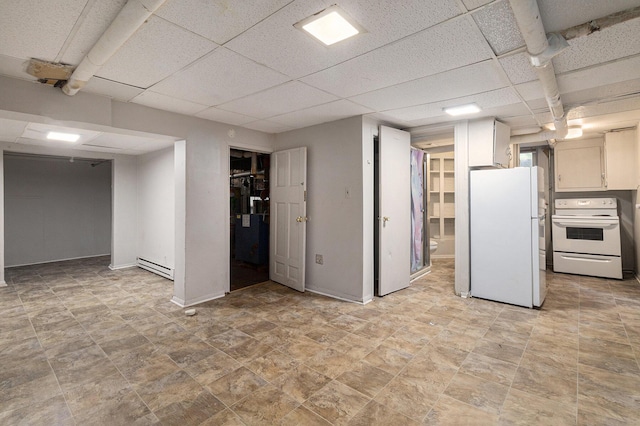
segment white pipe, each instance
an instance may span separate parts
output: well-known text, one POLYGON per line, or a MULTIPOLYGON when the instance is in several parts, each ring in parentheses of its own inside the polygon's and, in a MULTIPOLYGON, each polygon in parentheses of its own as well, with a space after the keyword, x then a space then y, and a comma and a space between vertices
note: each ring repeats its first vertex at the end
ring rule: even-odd
POLYGON ((548 55, 549 45, 544 27, 541 20, 538 5, 536 0, 510 0, 510 4, 517 22, 519 28, 526 44, 528 52, 531 58, 539 59, 531 62, 539 64, 534 66, 538 77, 542 85, 546 100, 553 117, 557 137, 561 139, 565 136, 568 130, 567 122, 558 87, 554 69, 551 59, 552 55, 548 55), (542 61, 538 60, 542 57, 542 61))
POLYGON ((107 29, 76 68, 63 89, 64 93, 70 96, 75 95, 122 46, 166 0, 129 0, 124 6, 107 29))
POLYGON ((523 144, 550 140, 555 139, 559 139, 558 135, 556 131, 544 131, 539 133, 511 136, 510 141, 511 144, 523 144))

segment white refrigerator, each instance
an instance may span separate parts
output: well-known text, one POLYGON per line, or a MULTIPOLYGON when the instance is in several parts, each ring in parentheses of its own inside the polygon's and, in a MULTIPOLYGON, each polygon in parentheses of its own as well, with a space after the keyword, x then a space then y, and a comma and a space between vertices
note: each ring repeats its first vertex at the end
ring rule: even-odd
POLYGON ((543 170, 539 167, 520 167, 507 169, 474 170, 470 172, 470 224, 471 296, 525 307, 542 306, 546 293, 545 218, 547 205, 544 193, 544 179, 543 170))

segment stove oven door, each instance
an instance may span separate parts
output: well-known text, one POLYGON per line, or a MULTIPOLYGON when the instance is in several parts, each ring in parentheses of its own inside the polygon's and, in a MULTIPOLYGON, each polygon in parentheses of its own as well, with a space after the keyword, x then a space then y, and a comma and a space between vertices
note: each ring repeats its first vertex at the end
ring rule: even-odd
POLYGON ((600 255, 621 256, 621 251, 619 221, 617 216, 575 216, 553 215, 552 220, 553 246, 554 252, 578 253, 600 255))

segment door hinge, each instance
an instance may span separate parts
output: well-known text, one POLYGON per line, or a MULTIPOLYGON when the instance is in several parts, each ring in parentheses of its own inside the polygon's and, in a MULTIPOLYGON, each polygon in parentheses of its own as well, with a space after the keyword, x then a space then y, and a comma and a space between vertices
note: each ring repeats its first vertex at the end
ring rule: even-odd
POLYGON ((308 191, 304 190, 304 202, 308 201, 307 200, 307 192, 308 191))

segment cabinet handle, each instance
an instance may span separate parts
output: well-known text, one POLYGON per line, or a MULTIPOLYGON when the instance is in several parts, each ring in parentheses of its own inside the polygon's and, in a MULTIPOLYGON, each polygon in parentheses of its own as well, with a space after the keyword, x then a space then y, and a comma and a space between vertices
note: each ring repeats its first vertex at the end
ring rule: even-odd
POLYGON ((561 181, 561 176, 559 173, 558 177, 558 181, 561 181))

